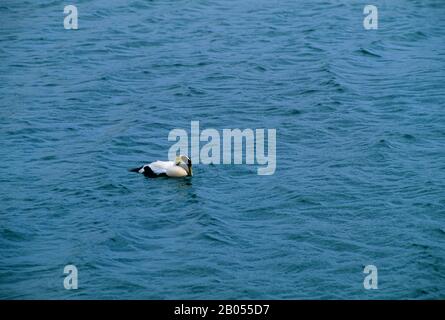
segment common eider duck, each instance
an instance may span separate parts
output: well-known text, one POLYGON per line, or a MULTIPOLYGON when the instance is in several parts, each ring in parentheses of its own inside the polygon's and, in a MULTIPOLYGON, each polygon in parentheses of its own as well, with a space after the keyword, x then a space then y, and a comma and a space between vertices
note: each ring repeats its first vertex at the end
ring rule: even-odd
POLYGON ((192 162, 187 156, 181 155, 177 157, 175 161, 157 161, 147 164, 146 164, 141 167, 130 169, 131 172, 137 172, 143 174, 144 176, 152 178, 164 176, 171 177, 184 177, 193 175, 192 170, 192 162))

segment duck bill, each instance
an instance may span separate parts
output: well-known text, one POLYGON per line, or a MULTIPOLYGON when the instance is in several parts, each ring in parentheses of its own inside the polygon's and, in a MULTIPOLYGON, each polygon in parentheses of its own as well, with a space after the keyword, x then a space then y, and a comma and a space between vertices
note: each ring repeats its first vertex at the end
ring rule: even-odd
POLYGON ((189 176, 193 176, 193 172, 191 167, 189 167, 189 176))

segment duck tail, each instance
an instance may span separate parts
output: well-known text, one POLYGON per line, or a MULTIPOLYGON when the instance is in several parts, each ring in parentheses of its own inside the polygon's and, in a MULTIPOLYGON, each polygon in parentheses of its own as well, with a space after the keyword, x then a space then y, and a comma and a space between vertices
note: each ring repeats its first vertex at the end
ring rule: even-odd
POLYGON ((142 165, 141 167, 129 169, 130 172, 139 172, 139 169, 140 171, 143 167, 142 165))

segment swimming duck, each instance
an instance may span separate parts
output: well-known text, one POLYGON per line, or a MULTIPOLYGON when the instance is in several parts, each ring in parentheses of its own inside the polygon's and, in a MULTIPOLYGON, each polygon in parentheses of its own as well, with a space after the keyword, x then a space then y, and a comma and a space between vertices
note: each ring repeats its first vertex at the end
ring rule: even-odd
POLYGON ((146 164, 141 167, 130 169, 131 172, 137 172, 143 174, 147 177, 153 178, 162 176, 175 177, 179 177, 192 176, 192 162, 187 156, 181 155, 176 157, 175 161, 157 161, 147 164, 146 164))

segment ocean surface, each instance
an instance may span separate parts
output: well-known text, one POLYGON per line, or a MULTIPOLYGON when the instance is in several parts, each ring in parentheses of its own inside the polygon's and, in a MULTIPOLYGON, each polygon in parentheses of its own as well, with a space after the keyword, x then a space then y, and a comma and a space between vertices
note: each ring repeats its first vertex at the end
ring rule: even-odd
POLYGON ((175 1, 111 0, 85 1, 0 1, 0 299, 441 299, 445 298, 445 4, 443 0, 345 1, 181 0, 175 1), (194 165, 194 177, 183 179, 149 179, 127 170, 147 162, 167 159, 169 131, 178 128, 190 131, 190 121, 200 121, 201 129, 277 129, 277 166, 274 176, 257 175, 258 165, 194 165), (64 8, 68 3, 78 6, 79 30, 64 30, 64 8), (379 11, 378 30, 364 30, 364 5, 375 4, 379 11), (64 266, 71 264, 78 268, 78 290, 64 289, 64 266), (366 290, 363 285, 365 265, 375 265, 378 270, 378 289, 366 290))

